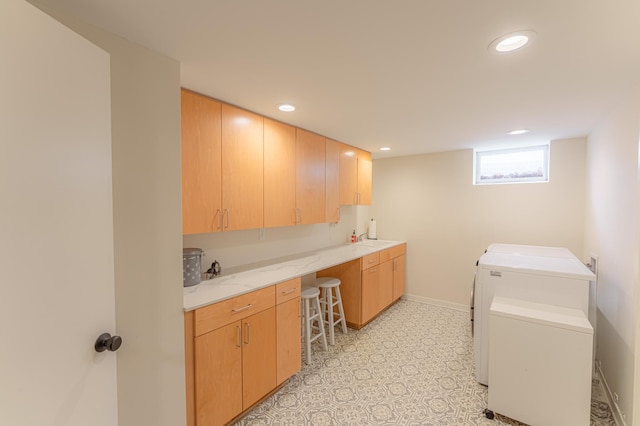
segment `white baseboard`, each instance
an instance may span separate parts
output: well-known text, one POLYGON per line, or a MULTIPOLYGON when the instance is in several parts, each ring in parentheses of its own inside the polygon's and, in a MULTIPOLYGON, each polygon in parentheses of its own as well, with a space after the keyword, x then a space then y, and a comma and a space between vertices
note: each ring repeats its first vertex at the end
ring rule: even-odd
POLYGON ((605 393, 614 418, 614 420, 617 426, 627 426, 626 422, 622 415, 621 411, 619 407, 615 401, 611 390, 604 375, 599 362, 596 362, 596 368, 598 372, 604 386, 605 393))
POLYGON ((470 306, 441 300, 407 294, 404 294, 402 298, 407 300, 444 307, 469 313, 470 309, 470 306))

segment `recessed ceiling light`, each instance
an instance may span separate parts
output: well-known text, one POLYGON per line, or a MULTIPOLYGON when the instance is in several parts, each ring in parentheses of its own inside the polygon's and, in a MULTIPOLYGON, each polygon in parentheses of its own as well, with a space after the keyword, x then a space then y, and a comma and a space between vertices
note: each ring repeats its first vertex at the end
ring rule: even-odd
POLYGON ((277 106, 279 110, 285 112, 291 112, 295 111, 296 107, 290 104, 281 104, 277 106))
POLYGON ((536 34, 533 30, 524 30, 505 35, 496 39, 490 43, 489 48, 498 52, 499 53, 505 53, 512 52, 521 48, 533 40, 536 34))
POLYGON ((529 132, 529 130, 525 129, 517 129, 519 130, 514 130, 507 133, 507 134, 512 135, 518 135, 523 134, 529 132))
POLYGON ((380 151, 389 151, 392 149, 389 147, 382 147, 381 146, 380 151))

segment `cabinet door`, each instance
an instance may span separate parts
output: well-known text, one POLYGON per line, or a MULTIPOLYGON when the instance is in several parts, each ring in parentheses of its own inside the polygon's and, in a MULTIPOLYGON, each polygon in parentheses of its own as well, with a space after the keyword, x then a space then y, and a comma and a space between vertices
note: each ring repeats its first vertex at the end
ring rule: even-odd
POLYGON ((341 205, 353 205, 357 203, 357 180, 358 176, 357 169, 357 156, 355 148, 345 144, 341 144, 340 151, 340 162, 339 167, 340 181, 339 192, 341 205))
POLYGON ((209 98, 182 89, 181 94, 181 133, 182 155, 182 198, 183 220, 183 234, 190 234, 214 232, 220 230, 221 198, 221 104, 209 98))
POLYGON ((297 297, 280 304, 276 306, 277 346, 277 381, 276 385, 279 385, 301 369, 301 328, 300 305, 300 297, 297 297))
POLYGON ((266 310, 248 317, 242 321, 242 340, 243 344, 242 353, 242 391, 243 409, 247 409, 276 387, 276 326, 275 307, 266 310))
POLYGON ((325 219, 325 138, 319 135, 300 129, 296 129, 296 203, 298 210, 298 224, 324 223, 325 219))
POLYGON ((380 293, 380 275, 379 266, 375 266, 362 271, 362 288, 361 292, 362 296, 362 318, 361 323, 364 324, 371 320, 378 312, 380 302, 378 298, 380 293))
POLYGON ((371 154, 368 152, 345 144, 341 144, 340 157, 340 205, 349 205, 362 204, 367 205, 371 204, 372 167, 371 154))
POLYGON ((380 312, 387 307, 393 302, 393 260, 388 261, 384 262, 379 265, 380 273, 380 283, 378 297, 378 312, 380 312))
POLYGON ((357 171, 358 177, 357 182, 358 191, 357 199, 359 205, 371 205, 372 176, 372 162, 370 159, 358 157, 357 162, 357 171))
POLYGON ((242 394, 242 365, 241 322, 238 321, 195 338, 195 394, 196 426, 223 425, 243 411, 242 394))
POLYGON ((264 123, 264 227, 274 227, 294 225, 296 216, 294 210, 296 206, 296 129, 291 126, 265 118, 264 123))
POLYGON ((238 108, 222 104, 222 188, 223 230, 253 229, 263 227, 263 117, 238 108))
POLYGON ((406 265, 406 255, 402 255, 393 259, 393 299, 394 301, 400 298, 405 292, 406 265))
POLYGON ((388 261, 362 271, 362 323, 366 323, 376 316, 384 309, 392 303, 393 297, 393 261, 388 261))
POLYGON ((326 164, 325 171, 326 175, 325 180, 325 199, 326 205, 325 222, 331 222, 335 223, 339 222, 340 216, 340 181, 339 177, 340 155, 340 143, 326 138, 326 164))

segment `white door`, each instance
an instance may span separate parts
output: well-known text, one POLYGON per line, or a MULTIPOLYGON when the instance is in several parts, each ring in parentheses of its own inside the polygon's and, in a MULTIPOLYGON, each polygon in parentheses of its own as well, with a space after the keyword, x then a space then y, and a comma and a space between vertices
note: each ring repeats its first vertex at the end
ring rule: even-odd
POLYGON ((15 426, 112 426, 117 425, 116 354, 108 351, 97 353, 92 346, 102 332, 115 333, 111 164, 109 55, 23 0, 1 0, 0 6, 0 424, 15 426))

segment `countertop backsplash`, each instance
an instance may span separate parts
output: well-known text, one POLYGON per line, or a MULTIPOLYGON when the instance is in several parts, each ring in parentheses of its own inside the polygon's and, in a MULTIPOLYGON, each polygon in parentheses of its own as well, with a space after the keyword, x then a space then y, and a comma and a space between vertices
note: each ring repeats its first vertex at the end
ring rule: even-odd
MULTIPOLYGON (((354 229, 359 234, 367 231, 366 222, 370 206, 341 206, 341 216, 339 224, 331 223, 234 231, 204 234, 188 235, 183 236, 183 247, 197 247, 205 251, 202 260, 202 274, 208 269, 214 261, 219 262, 223 275, 230 269, 300 254, 314 250, 341 244, 349 239, 354 229)), ((204 274, 203 279, 207 278, 204 274)))

